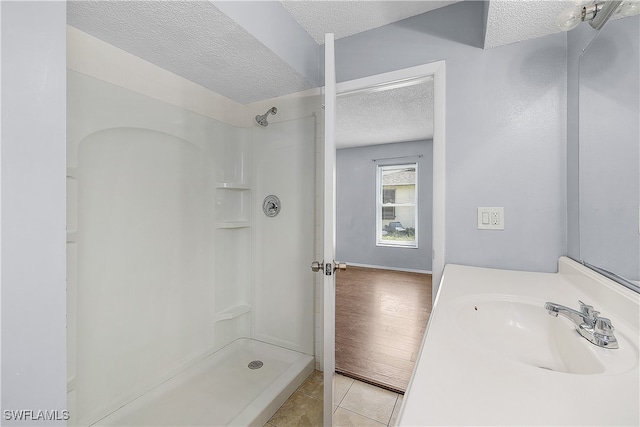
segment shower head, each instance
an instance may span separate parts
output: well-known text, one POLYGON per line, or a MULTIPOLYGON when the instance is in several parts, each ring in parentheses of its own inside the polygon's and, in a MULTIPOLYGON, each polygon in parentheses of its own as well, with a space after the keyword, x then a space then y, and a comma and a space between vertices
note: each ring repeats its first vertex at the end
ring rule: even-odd
POLYGON ((275 115, 277 112, 277 108, 275 107, 271 107, 265 114, 256 116, 255 119, 258 124, 265 127, 268 126, 267 116, 271 114, 275 115))

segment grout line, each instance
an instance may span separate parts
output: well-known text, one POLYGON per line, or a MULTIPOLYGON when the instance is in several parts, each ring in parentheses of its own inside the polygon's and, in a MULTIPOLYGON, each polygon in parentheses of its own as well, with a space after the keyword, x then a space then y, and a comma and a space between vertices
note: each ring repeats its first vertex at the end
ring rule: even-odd
POLYGON ((341 407, 340 408, 342 409, 349 412, 357 415, 368 419, 377 423, 389 426, 389 425, 387 422, 386 424, 372 418, 366 416, 357 412, 341 407))
MULTIPOLYGON (((394 410, 398 402, 400 394, 396 392, 380 387, 376 385, 365 382, 355 379, 353 381, 347 392, 343 398, 343 400, 351 389, 353 385, 357 382, 370 386, 376 387, 376 388, 390 392, 396 395, 394 404, 386 423, 377 420, 373 420, 381 424, 385 424, 389 427, 391 419, 393 415, 394 410)), ((363 414, 361 414, 355 411, 350 410, 339 405, 337 406, 341 408, 365 417, 369 419, 373 419, 363 414)))
POLYGON ((351 379, 352 381, 350 385, 344 395, 341 399, 340 402, 338 402, 336 406, 338 407, 342 407, 340 405, 342 402, 344 400, 351 389, 356 380, 352 378, 342 375, 343 377, 351 379))
POLYGON ((300 390, 296 390, 296 392, 298 392, 303 395, 308 397, 314 399, 314 400, 323 401, 323 399, 320 399, 310 394, 308 394, 300 390))
POLYGON ((322 401, 324 399, 320 399, 312 395, 307 393, 302 390, 303 387, 307 382, 315 373, 315 371, 307 377, 303 382, 294 392, 299 392, 304 395, 312 398, 318 400, 322 401))
POLYGON ((391 419, 395 410, 396 406, 398 403, 399 398, 399 394, 396 394, 396 399, 394 403, 394 405, 389 416, 389 418, 386 424, 388 425, 386 426, 390 426, 391 419))

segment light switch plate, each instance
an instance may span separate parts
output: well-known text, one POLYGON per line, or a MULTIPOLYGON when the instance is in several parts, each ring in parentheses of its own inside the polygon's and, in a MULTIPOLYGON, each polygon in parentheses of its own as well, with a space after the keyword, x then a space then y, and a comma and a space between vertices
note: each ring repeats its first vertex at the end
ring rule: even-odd
POLYGON ((483 230, 504 230, 504 207, 478 207, 478 221, 477 225, 478 229, 483 230))

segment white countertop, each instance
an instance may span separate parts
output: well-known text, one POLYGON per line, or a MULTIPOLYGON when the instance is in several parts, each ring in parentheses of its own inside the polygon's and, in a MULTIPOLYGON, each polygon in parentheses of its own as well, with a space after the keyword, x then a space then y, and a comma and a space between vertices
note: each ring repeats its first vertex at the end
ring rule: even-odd
POLYGON ((640 377, 638 366, 640 295, 608 280, 564 256, 559 263, 560 273, 539 273, 499 270, 455 265, 447 265, 413 376, 403 402, 398 422, 399 426, 449 425, 640 425, 640 377), (484 303, 498 299, 508 300, 511 296, 526 299, 536 311, 538 306, 553 322, 564 322, 569 333, 573 334, 575 329, 568 319, 548 316, 543 308, 546 300, 577 309, 579 299, 592 306, 611 320, 620 343, 620 349, 603 349, 590 343, 576 333, 567 339, 583 340, 594 355, 610 359, 623 355, 632 357, 613 370, 599 374, 575 374, 548 370, 504 356, 499 349, 482 341, 482 337, 472 336, 460 320, 461 307, 468 301, 474 310, 474 301, 479 301, 475 310, 493 307, 484 303))

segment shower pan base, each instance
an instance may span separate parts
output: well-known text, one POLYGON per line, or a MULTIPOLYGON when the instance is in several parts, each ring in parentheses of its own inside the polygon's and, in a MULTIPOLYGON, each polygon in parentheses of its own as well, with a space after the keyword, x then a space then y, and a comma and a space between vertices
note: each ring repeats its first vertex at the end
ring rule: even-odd
POLYGON ((264 425, 277 410, 314 370, 314 360, 311 356, 250 339, 241 338, 235 341, 167 381, 158 386, 94 424, 98 426, 217 426, 228 425, 233 426, 264 425), (249 369, 248 364, 256 360, 263 361, 261 369, 249 369))

